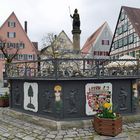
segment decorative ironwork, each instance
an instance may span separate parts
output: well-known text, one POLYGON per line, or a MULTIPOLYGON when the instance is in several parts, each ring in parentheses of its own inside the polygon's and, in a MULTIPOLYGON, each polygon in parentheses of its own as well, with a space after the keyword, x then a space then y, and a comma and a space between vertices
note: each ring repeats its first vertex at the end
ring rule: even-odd
POLYGON ((68 113, 73 114, 73 113, 77 113, 76 100, 76 98, 77 90, 71 90, 69 94, 69 97, 66 99, 68 99, 69 105, 68 113))
POLYGON ((52 111, 52 108, 51 107, 53 95, 51 94, 49 90, 46 89, 44 94, 43 95, 43 99, 45 100, 45 104, 43 104, 44 106, 43 107, 43 111, 49 113, 53 112, 52 111))
POLYGON ((127 110, 127 104, 126 106, 127 100, 127 98, 128 94, 123 87, 121 87, 119 96, 121 103, 120 101, 120 105, 119 109, 122 110, 127 110))
POLYGON ((6 72, 7 76, 9 79, 13 77, 16 78, 23 78, 28 77, 37 78, 56 79, 63 79, 67 78, 71 79, 78 78, 95 78, 120 77, 130 77, 134 76, 138 77, 140 75, 139 72, 140 67, 139 62, 139 60, 133 59, 135 60, 129 59, 131 60, 125 59, 118 60, 116 59, 103 59, 105 60, 100 59, 94 60, 96 59, 48 59, 44 60, 38 61, 25 62, 21 62, 6 64, 6 72))
POLYGON ((14 90, 15 93, 14 96, 15 105, 21 105, 21 98, 20 91, 18 86, 16 86, 16 88, 14 90))

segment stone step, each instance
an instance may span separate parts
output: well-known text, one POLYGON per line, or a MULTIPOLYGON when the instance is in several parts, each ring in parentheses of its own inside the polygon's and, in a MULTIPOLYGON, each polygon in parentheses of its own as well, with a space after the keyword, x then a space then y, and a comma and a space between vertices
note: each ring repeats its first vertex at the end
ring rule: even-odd
POLYGON ((60 130, 71 129, 76 128, 74 129, 83 128, 87 128, 92 127, 92 124, 91 119, 80 119, 74 120, 74 119, 72 120, 58 121, 55 120, 42 117, 40 117, 28 114, 10 109, 9 107, 7 108, 0 108, 0 114, 7 115, 14 118, 26 121, 43 127, 45 128, 49 128, 51 130, 60 130))

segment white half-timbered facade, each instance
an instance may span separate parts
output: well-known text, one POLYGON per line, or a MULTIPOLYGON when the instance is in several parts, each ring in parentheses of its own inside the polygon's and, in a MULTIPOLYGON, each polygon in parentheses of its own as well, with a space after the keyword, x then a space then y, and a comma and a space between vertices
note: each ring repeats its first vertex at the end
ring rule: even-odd
POLYGON ((111 47, 111 51, 110 54, 112 58, 119 58, 123 56, 124 55, 129 55, 138 58, 140 58, 140 9, 128 7, 122 6, 122 8, 121 8, 118 20, 114 34, 111 47))

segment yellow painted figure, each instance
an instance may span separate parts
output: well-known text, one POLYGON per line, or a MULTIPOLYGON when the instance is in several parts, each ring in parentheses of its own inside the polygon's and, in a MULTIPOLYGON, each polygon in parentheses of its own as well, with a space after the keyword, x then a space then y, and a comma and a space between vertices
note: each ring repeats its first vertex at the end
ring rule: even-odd
POLYGON ((55 94, 54 92, 55 98, 55 104, 56 112, 60 112, 62 105, 62 101, 61 96, 62 92, 61 94, 62 88, 60 85, 56 85, 54 88, 55 94))

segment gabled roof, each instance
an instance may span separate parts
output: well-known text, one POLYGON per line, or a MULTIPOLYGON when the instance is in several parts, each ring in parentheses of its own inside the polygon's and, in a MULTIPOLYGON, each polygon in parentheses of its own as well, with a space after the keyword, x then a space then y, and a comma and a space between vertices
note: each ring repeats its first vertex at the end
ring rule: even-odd
POLYGON ((138 8, 129 7, 125 6, 122 6, 120 11, 119 15, 115 29, 115 30, 112 41, 111 46, 109 52, 110 55, 112 47, 113 42, 116 32, 119 21, 119 20, 121 13, 121 12, 123 8, 125 12, 130 20, 131 24, 132 24, 140 38, 140 9, 138 8))
POLYGON ((130 20, 130 21, 138 34, 140 37, 140 9, 131 7, 122 6, 122 10, 123 8, 124 10, 125 11, 127 15, 130 20))
POLYGON ((2 25, 0 28, 0 31, 3 27, 8 21, 12 16, 15 17, 15 18, 18 23, 18 24, 20 27, 22 31, 26 37, 27 39, 30 43, 34 50, 37 54, 39 53, 37 49, 34 45, 29 38, 27 34, 23 28, 17 17, 13 11, 11 14, 2 25))
MULTIPOLYGON (((71 44, 72 46, 72 42, 65 32, 62 30, 59 34, 56 39, 58 39, 62 37, 63 34, 71 44)), ((49 45, 47 46, 42 49, 41 50, 40 52, 42 53, 47 50, 47 49, 51 47, 51 45, 49 45)), ((53 43, 53 42, 52 41, 52 43, 53 43)))
POLYGON ((105 24, 107 24, 107 22, 106 22, 98 28, 93 34, 89 37, 81 50, 81 51, 83 54, 87 54, 91 47, 92 47, 92 43, 93 45, 94 43, 101 32, 105 24))

